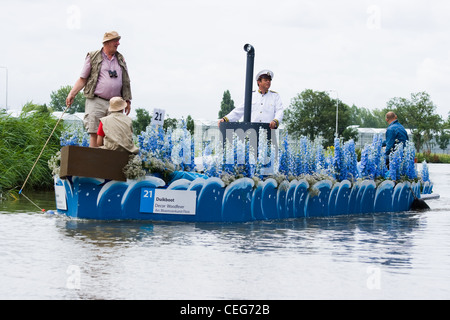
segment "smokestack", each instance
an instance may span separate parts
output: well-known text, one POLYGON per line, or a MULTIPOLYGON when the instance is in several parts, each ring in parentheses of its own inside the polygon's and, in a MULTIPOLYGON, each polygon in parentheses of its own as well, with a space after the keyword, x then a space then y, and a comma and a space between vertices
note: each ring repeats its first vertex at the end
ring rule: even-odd
POLYGON ((254 63, 255 51, 253 46, 249 44, 245 44, 244 49, 247 53, 247 62, 245 91, 244 110, 244 122, 251 123, 251 114, 252 94, 253 75, 254 71, 254 63))

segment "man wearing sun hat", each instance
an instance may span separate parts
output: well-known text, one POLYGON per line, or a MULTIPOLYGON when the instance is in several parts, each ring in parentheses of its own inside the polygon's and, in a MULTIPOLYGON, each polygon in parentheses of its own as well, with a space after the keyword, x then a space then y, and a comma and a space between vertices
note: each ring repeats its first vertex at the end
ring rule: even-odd
MULTIPOLYGON (((274 75, 272 71, 266 69, 259 72, 256 77, 258 88, 259 89, 252 92, 251 117, 251 122, 269 123, 272 130, 278 128, 283 118, 283 107, 281 99, 278 93, 269 89, 274 75)), ((242 118, 244 114, 244 102, 240 106, 234 109, 226 116, 219 120, 219 126, 221 122, 235 122, 242 118)))
POLYGON ((109 100, 113 97, 121 97, 125 100, 127 105, 125 109, 127 116, 130 112, 132 95, 131 92, 130 79, 124 57, 117 50, 120 43, 121 36, 115 31, 105 32, 103 39, 103 46, 100 50, 92 51, 87 54, 83 68, 80 77, 76 82, 66 99, 66 105, 69 106, 73 103, 75 97, 84 87, 84 94, 86 98, 84 124, 90 136, 90 147, 97 147, 97 132, 100 119, 108 114, 109 100))
POLYGON ((114 97, 110 100, 109 115, 100 119, 99 127, 97 133, 97 143, 99 147, 111 150, 125 151, 130 153, 137 154, 139 150, 133 142, 132 131, 132 120, 126 115, 123 112, 127 105, 126 101, 121 97, 114 97))

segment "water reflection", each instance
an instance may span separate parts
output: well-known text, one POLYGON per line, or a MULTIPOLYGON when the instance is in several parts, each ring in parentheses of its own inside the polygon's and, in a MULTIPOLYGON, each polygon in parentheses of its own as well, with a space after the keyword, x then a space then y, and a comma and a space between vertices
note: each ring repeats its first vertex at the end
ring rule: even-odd
POLYGON ((172 247, 198 247, 203 248, 212 247, 221 252, 229 253, 268 255, 276 253, 280 256, 301 255, 327 255, 336 260, 356 261, 366 263, 375 263, 392 267, 397 266, 407 267, 411 265, 411 252, 414 248, 414 237, 417 229, 426 227, 426 219, 421 212, 396 213, 382 213, 374 215, 321 218, 293 219, 280 221, 220 224, 214 223, 192 223, 121 221, 112 222, 75 220, 58 217, 57 227, 64 236, 100 248, 114 248, 151 247, 155 248, 172 247))

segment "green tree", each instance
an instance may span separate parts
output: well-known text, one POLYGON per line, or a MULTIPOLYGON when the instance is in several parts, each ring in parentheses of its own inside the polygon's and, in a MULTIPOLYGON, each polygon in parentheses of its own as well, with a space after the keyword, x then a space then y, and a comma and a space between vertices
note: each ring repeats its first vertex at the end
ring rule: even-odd
MULTIPOLYGON (((324 138, 324 146, 333 146, 336 128, 336 110, 338 105, 338 135, 341 136, 348 126, 351 125, 351 109, 340 100, 331 99, 328 93, 323 91, 315 91, 307 89, 293 98, 289 107, 284 114, 284 119, 288 132, 295 137, 306 136, 312 141, 319 137, 324 138)), ((346 132, 346 137, 352 138, 356 139, 356 130, 351 130, 346 132)))
POLYGON ((444 129, 450 129, 450 113, 449 111, 447 119, 443 126, 444 129))
POLYGON ((223 99, 222 100, 220 109, 218 113, 218 118, 220 119, 227 115, 229 113, 235 108, 234 103, 235 102, 231 99, 231 95, 229 91, 230 90, 226 90, 223 95, 223 99))
POLYGON ((354 125, 358 125, 362 128, 386 128, 385 115, 385 110, 373 109, 375 110, 370 110, 367 108, 359 108, 354 105, 350 109, 351 113, 350 114, 350 122, 354 125))
POLYGON ((146 109, 138 108, 136 110, 136 119, 132 121, 133 132, 135 135, 139 135, 142 131, 145 131, 147 127, 151 122, 151 118, 152 118, 149 113, 146 109))
POLYGON ((421 92, 417 93, 412 93, 410 99, 395 97, 388 101, 387 105, 387 109, 394 111, 397 115, 400 123, 411 130, 416 150, 420 152, 422 148, 430 143, 434 135, 436 135, 442 127, 442 117, 434 112, 436 107, 432 101, 429 94, 425 92, 421 92))
POLYGON ((177 128, 177 126, 178 122, 176 118, 170 118, 168 114, 166 114, 166 117, 164 121, 163 129, 166 131, 170 128, 173 130, 177 128))
POLYGON ((186 127, 189 132, 193 137, 194 133, 195 124, 193 119, 189 114, 186 119, 186 127))
MULTIPOLYGON (((51 101, 50 102, 50 107, 55 111, 64 111, 66 108, 66 99, 69 93, 73 86, 67 85, 68 86, 63 86, 59 89, 57 91, 53 91, 50 96, 51 101)), ((85 112, 85 97, 80 91, 76 96, 72 105, 67 112, 72 114, 76 112, 85 112)))

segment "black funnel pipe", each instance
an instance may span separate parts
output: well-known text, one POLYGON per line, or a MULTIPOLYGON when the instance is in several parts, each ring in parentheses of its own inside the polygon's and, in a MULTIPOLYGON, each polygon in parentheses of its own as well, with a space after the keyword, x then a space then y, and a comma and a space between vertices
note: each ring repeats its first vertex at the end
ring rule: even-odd
POLYGON ((244 49, 247 53, 247 57, 246 78, 245 90, 244 111, 244 122, 251 123, 251 115, 252 93, 253 76, 254 70, 254 63, 255 51, 253 46, 249 44, 245 44, 244 49))

